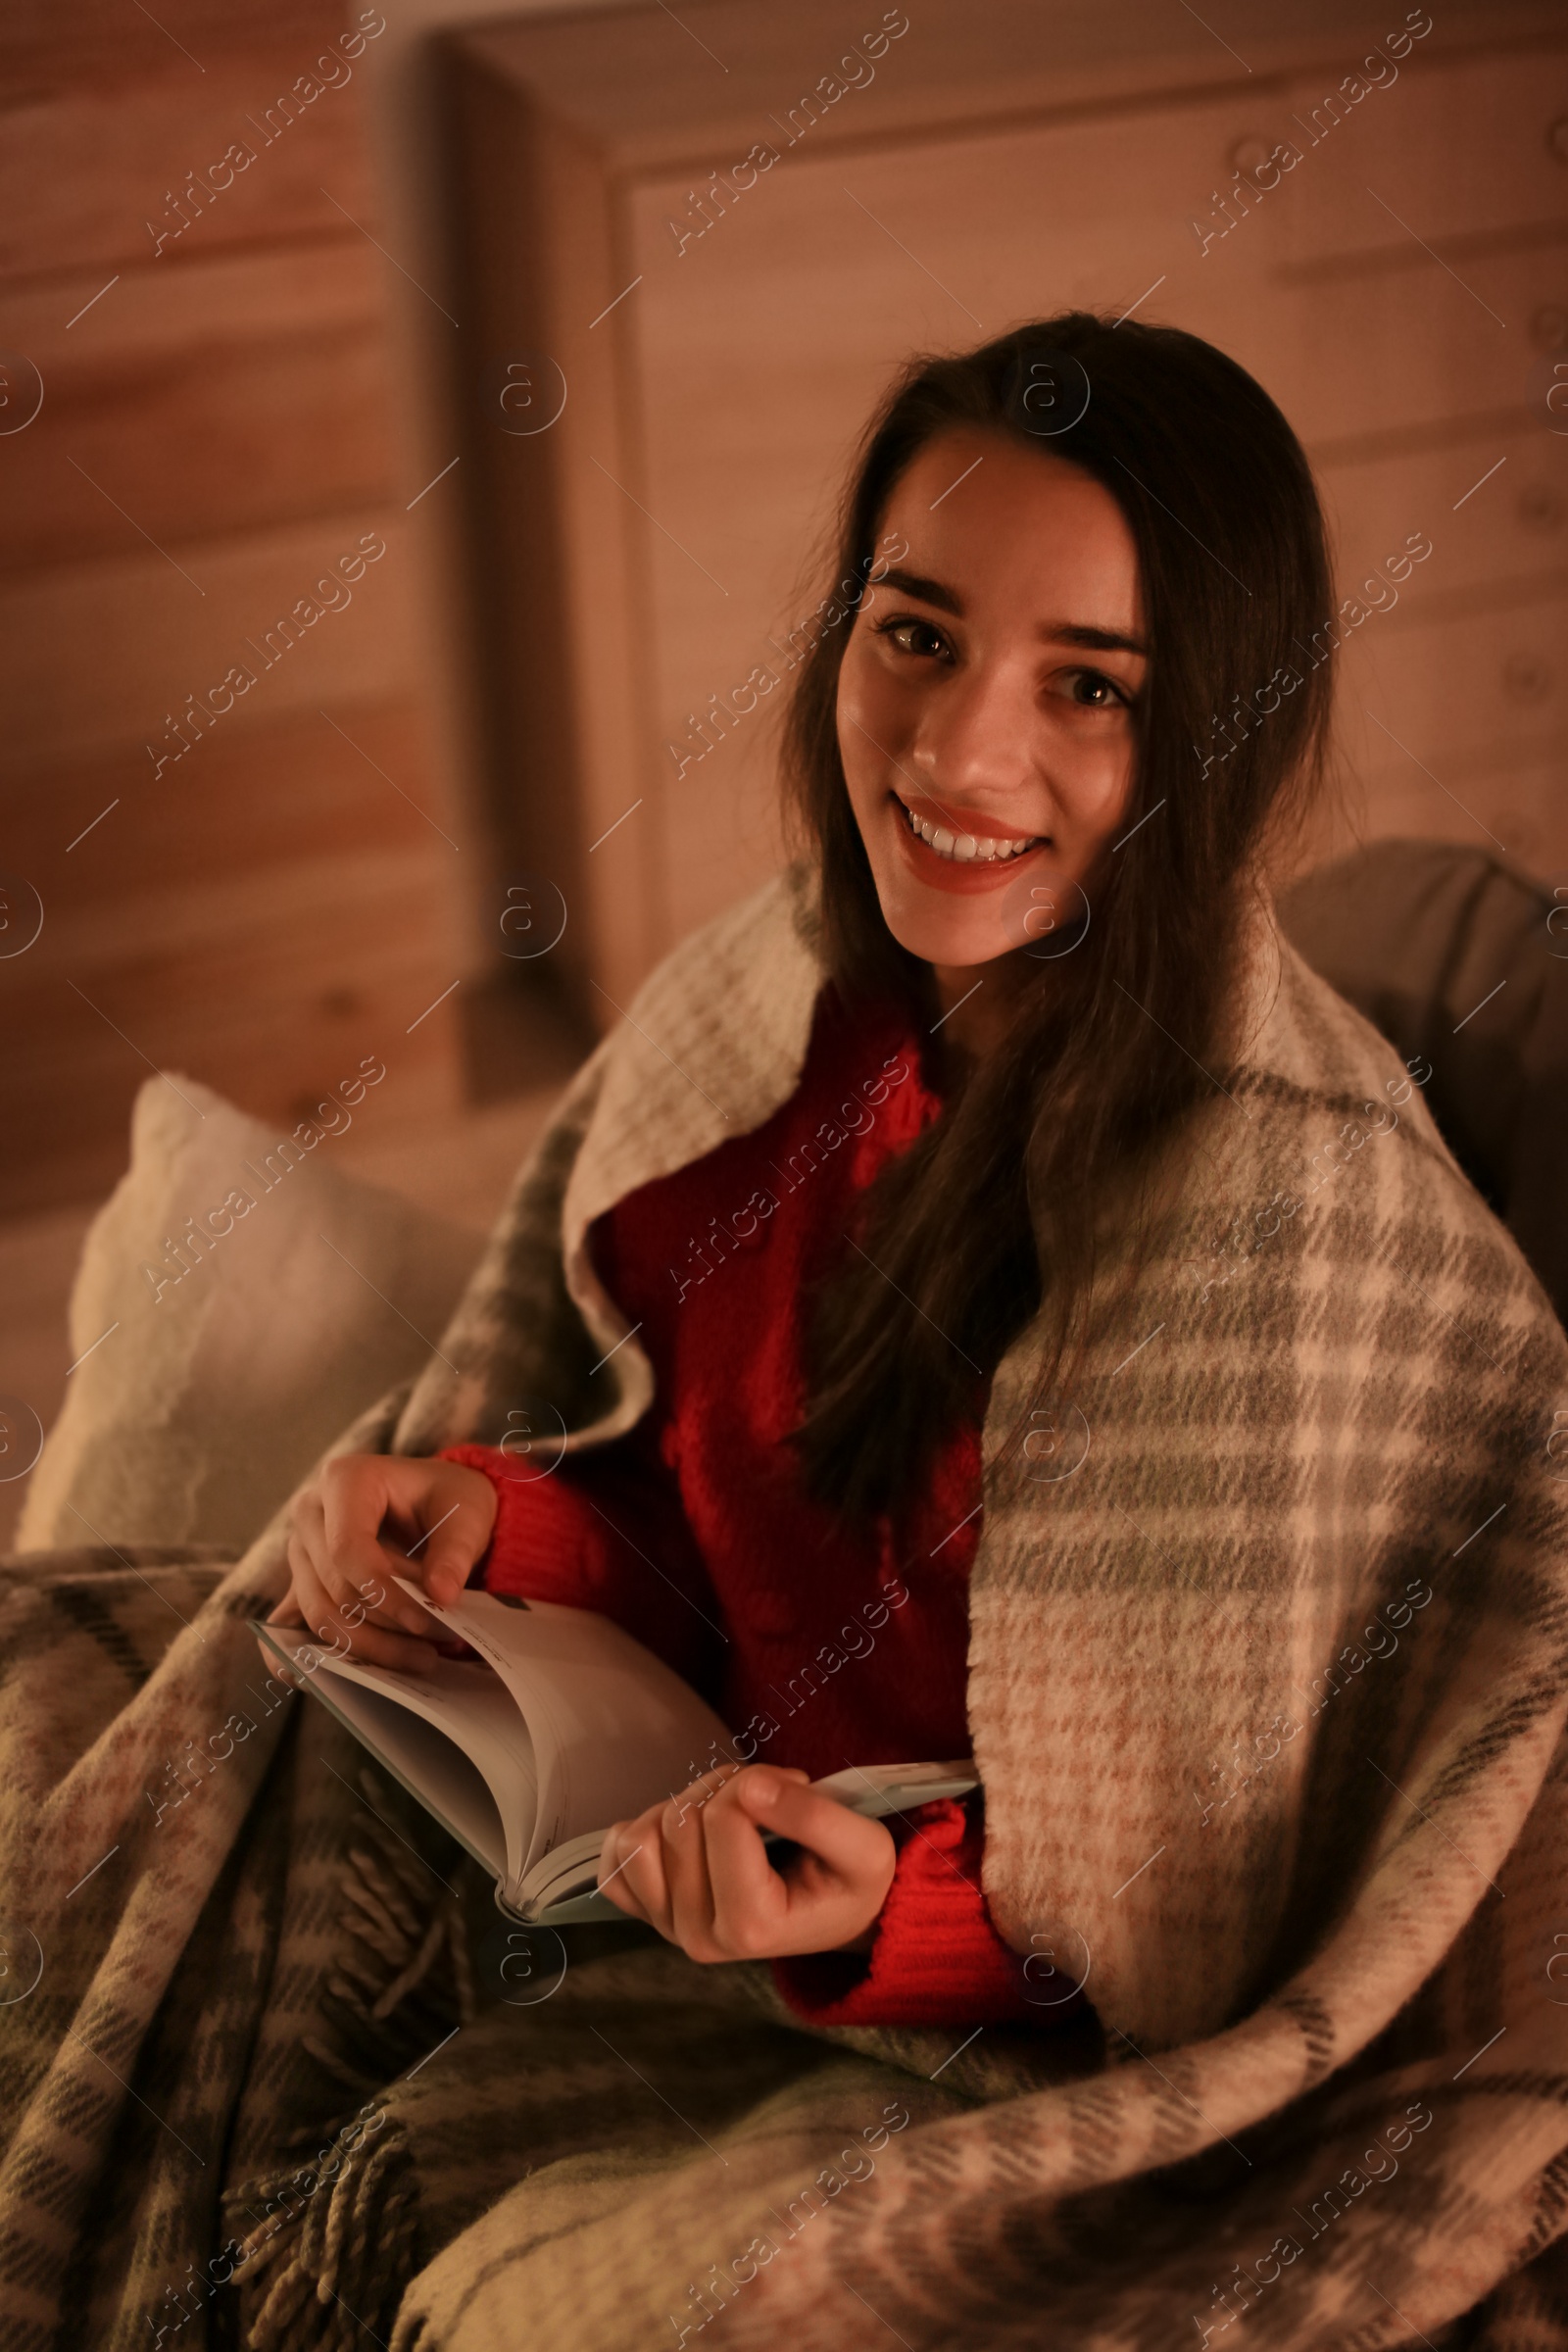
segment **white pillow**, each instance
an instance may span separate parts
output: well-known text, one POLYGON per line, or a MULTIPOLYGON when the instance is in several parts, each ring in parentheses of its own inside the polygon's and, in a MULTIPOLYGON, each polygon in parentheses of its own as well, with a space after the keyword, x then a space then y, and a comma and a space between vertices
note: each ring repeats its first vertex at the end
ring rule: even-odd
POLYGON ((33 1472, 16 1542, 24 1550, 92 1543, 247 1545, 345 1424, 426 1360, 482 1248, 484 1238, 332 1166, 333 1135, 349 1118, 334 1101, 285 1140, 195 1080, 147 1081, 133 1105, 130 1167, 87 1233, 71 1304, 72 1372, 63 1408, 33 1472), (190 1240, 191 1223, 209 1236, 206 1247, 190 1240))

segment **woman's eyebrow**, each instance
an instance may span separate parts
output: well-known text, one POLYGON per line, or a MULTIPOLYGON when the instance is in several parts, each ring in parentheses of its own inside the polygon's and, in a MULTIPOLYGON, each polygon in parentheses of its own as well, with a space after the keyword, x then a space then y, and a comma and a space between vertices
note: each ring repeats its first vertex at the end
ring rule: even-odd
POLYGON ((1049 641, 1067 644, 1084 650, 1106 651, 1124 651, 1147 658, 1148 648, 1145 642, 1133 636, 1092 625, 1061 622, 1043 625, 1040 634, 1049 641))
POLYGON ((956 592, 936 581, 897 567, 892 567, 880 573, 867 584, 886 586, 957 616, 962 614, 962 603, 956 592))

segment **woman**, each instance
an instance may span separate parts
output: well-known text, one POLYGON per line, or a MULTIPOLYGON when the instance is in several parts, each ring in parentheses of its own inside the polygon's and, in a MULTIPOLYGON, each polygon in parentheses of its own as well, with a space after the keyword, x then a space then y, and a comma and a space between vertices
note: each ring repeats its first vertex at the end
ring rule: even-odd
MULTIPOLYGON (((1270 2342, 1562 2342, 1563 2039, 1551 1937, 1564 1919, 1565 1495, 1555 1449, 1568 1348, 1538 1285, 1437 1138, 1412 1072, 1279 941, 1263 877, 1318 776, 1328 698, 1328 575, 1310 472, 1280 412, 1233 362, 1178 331, 1071 314, 908 371, 872 425, 846 503, 838 573, 863 582, 803 669, 787 744, 807 858, 667 959, 572 1087, 428 1373, 361 1427, 174 1644, 189 1698, 259 1590, 295 1621, 394 1665, 427 1658, 431 1621, 383 1595, 388 1553, 415 1545, 433 1598, 470 1578, 605 1607, 719 1696, 747 1766, 615 1830, 605 1886, 662 1939, 574 1966, 527 2020, 470 2018, 438 2067, 373 2040, 443 1946, 416 1873, 373 1920, 385 1972, 329 2047, 313 1857, 357 1834, 341 1740, 299 1723, 291 1756, 300 1890, 245 2013, 276 2071, 286 2030, 386 2108, 378 2143, 290 2227, 253 2342, 339 2303, 405 2348, 514 2341, 520 2296, 539 2344, 686 2341, 858 2343, 866 2308, 909 2344, 1056 2341, 1200 2340, 1245 2322, 1270 2342), (985 1798, 889 1832, 812 1796, 808 1775, 972 1747, 985 1798), (507 1437, 542 1415, 568 1435, 544 1463, 507 1437), (801 1849, 774 1872, 759 1825, 801 1849), (795 1706, 798 1666, 835 1655, 795 1706)), ((270 1819, 231 1770, 232 1917, 241 1924, 270 1819)), ((270 2075, 237 2071, 248 2129, 222 2210, 251 2183, 270 2075)), ((120 1818, 105 1802, 78 1833, 82 1850, 120 1818)))
MULTIPOLYGON (((1234 941, 1249 862, 1320 761, 1327 673, 1298 653, 1329 602, 1322 527, 1306 464, 1281 415, 1234 364, 1179 332, 1071 318, 908 373, 874 424, 844 514, 840 572, 864 590, 805 670, 793 711, 790 762, 808 839, 821 862, 829 980, 796 1092, 762 1128, 617 1203, 589 1236, 604 1283, 655 1367, 657 1408, 618 1448, 642 1473, 613 1521, 639 1532, 605 1560, 603 1508, 631 1463, 584 1456, 576 1512, 498 1450, 466 1448, 437 1464, 341 1456, 295 1501, 291 1594, 276 1615, 385 1663, 428 1659, 431 1619, 387 1589, 379 1534, 420 1548, 431 1592, 457 1591, 482 1558, 489 1587, 596 1606, 627 1621, 694 1679, 715 1680, 701 1635, 717 1619, 726 1652, 714 1696, 770 1759, 619 1827, 603 1859, 611 1898, 701 1959, 875 1949, 855 1997, 811 2003, 802 1971, 783 1978, 799 2008, 847 2023, 1042 2016, 980 1904, 978 1808, 933 1877, 931 1833, 956 1833, 951 1804, 906 1824, 896 1892, 894 1837, 798 1785, 839 1767, 964 1751, 965 1586, 980 1517, 979 1430, 991 1372, 1042 1304, 1065 1327, 1091 1270, 1090 1204, 1212 1084, 1200 1068, 1232 1011, 1234 941), (780 1722, 776 1692, 858 1607, 902 1607, 912 1576, 916 1602, 836 1704, 780 1722), (1271 678, 1284 682, 1251 746, 1193 760, 1221 709, 1271 678), (776 1172, 841 1113, 859 1136, 798 1204, 776 1172), (1206 422, 1228 452, 1189 537, 1166 503, 1194 504, 1181 451, 1206 422), (738 1239, 711 1198, 770 1244, 760 1279, 681 1244, 710 1227, 721 1253, 738 1239), (684 1608, 650 1583, 648 1560, 689 1559, 684 1608), (760 1827, 783 1830, 803 1853, 782 1875, 768 1866, 760 1827), (1242 588, 1215 540, 1258 584, 1242 588)), ((1059 1368, 1036 1343, 1037 1413, 1059 1368)))

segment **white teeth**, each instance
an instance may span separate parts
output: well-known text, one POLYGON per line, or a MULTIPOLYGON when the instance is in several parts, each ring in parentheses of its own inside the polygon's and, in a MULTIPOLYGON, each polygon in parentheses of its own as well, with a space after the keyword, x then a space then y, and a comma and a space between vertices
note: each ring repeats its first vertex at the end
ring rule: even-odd
POLYGON ((1041 837, 996 838, 955 833, 946 827, 936 826, 917 816, 901 803, 910 827, 938 855, 959 862, 1002 862, 1017 858, 1036 846, 1041 837))

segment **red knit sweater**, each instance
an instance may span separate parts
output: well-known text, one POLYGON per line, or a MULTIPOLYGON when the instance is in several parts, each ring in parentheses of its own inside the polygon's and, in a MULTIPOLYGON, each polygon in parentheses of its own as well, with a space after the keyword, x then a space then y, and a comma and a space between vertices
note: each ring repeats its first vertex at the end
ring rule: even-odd
MULTIPOLYGON (((619 1622, 710 1698, 746 1757, 826 1774, 852 1764, 936 1759, 966 1754, 967 1583, 980 1517, 979 1418, 963 1425, 934 1461, 926 1488, 868 1535, 853 1533, 806 1494, 788 1439, 804 1411, 803 1324, 811 1286, 845 1250, 864 1188, 942 1107, 922 1081, 917 1042, 900 1020, 846 1014, 831 988, 821 997, 799 1088, 766 1124, 625 1198, 590 1229, 595 1263, 655 1367, 656 1406, 628 1437, 531 1476, 532 1462, 478 1446, 453 1446, 446 1457, 483 1470, 498 1487, 497 1528, 473 1578, 488 1588, 598 1609, 619 1622)), ((902 1842, 870 1954, 821 1954, 773 1964, 786 1998, 812 2022, 971 2026, 1004 2021, 1056 2022, 1082 2009, 1082 1996, 1049 2005, 991 1924, 980 1888, 982 1812, 978 1801, 929 1804, 889 1825, 902 1842)), ((693 1756, 691 1779, 715 1759, 693 1756)))

